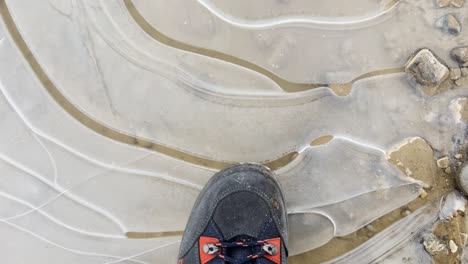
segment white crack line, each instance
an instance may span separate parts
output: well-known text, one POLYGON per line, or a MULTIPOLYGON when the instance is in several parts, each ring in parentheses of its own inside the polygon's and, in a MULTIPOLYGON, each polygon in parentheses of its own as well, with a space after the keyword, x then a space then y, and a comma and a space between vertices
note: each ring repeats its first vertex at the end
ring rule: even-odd
POLYGON ((159 246, 153 249, 142 252, 129 257, 123 258, 119 260, 103 263, 104 264, 111 264, 116 263, 127 260, 132 260, 136 257, 146 254, 151 252, 162 248, 165 247, 175 244, 180 243, 180 240, 169 243, 165 244, 166 245, 159 246))
POLYGON ((304 16, 292 16, 280 18, 267 19, 255 20, 239 19, 225 13, 208 0, 198 0, 199 4, 212 14, 221 20, 233 26, 248 29, 267 29, 297 25, 320 28, 326 26, 351 26, 362 25, 380 18, 385 19, 387 15, 392 13, 393 10, 397 7, 400 2, 395 3, 392 7, 371 16, 362 18, 360 19, 344 21, 331 21, 308 18, 304 16))
MULTIPOLYGON (((18 203, 33 209, 28 214, 32 212, 32 211, 36 211, 56 224, 61 226, 71 231, 79 233, 85 235, 94 237, 105 238, 122 239, 126 239, 127 237, 123 235, 112 235, 87 231, 80 229, 74 227, 66 224, 58 219, 41 210, 33 205, 17 197, 4 192, 0 190, 0 196, 18 203)), ((0 221, 9 221, 20 218, 18 217, 10 217, 6 218, 0 219, 0 221)), ((20 216, 27 215, 24 214, 20 216)))
MULTIPOLYGON (((36 234, 33 232, 27 229, 13 223, 7 221, 1 220, 0 221, 2 223, 4 223, 14 228, 15 229, 28 234, 40 240, 56 247, 76 254, 88 256, 100 257, 113 258, 120 259, 123 257, 118 256, 108 255, 78 250, 73 249, 62 246, 48 239, 36 234)), ((145 264, 147 263, 141 261, 135 260, 131 260, 129 261, 136 263, 145 264)))

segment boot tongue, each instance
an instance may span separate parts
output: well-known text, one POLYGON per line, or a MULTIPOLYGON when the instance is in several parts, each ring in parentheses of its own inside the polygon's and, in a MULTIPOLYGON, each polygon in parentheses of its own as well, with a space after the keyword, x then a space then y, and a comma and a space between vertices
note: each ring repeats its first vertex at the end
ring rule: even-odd
MULTIPOLYGON (((226 252, 226 255, 231 257, 235 259, 242 259, 249 255, 256 253, 260 249, 257 247, 239 247, 237 248, 228 248, 226 252)), ((231 242, 248 242, 257 241, 256 239, 246 235, 241 235, 235 237, 228 241, 231 242)), ((256 263, 255 260, 251 260, 253 261, 246 262, 246 264, 252 264, 256 263)))

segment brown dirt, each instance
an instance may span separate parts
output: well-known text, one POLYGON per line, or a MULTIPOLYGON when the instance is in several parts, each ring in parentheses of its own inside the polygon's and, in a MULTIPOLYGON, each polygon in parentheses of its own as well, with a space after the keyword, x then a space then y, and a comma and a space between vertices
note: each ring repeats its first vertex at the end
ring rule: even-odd
MULTIPOLYGON (((403 218, 408 210, 412 212, 426 204, 436 200, 440 200, 443 195, 453 190, 455 186, 454 173, 448 174, 442 169, 437 166, 433 151, 426 141, 420 138, 416 138, 406 142, 388 153, 389 161, 398 167, 402 172, 426 183, 424 191, 428 194, 424 198, 420 197, 407 205, 391 212, 371 223, 373 227, 372 231, 368 228, 364 227, 356 232, 344 237, 337 237, 333 239, 328 243, 321 247, 297 256, 291 257, 289 261, 292 264, 306 263, 310 264, 319 263, 332 259, 345 253, 357 247, 368 240, 376 234, 392 224, 403 218)), ((460 233, 465 233, 464 217, 460 215, 447 222, 439 223, 436 227, 434 233, 448 241, 452 238, 459 246, 462 245, 460 233)), ((434 260, 436 264, 458 263, 459 251, 455 254, 439 256, 435 256, 434 260)))

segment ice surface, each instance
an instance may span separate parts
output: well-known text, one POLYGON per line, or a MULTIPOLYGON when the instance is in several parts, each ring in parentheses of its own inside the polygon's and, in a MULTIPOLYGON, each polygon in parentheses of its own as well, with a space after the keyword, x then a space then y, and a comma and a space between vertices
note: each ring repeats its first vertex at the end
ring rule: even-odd
POLYGON ((253 2, 246 0, 231 1, 217 0, 199 0, 198 2, 203 5, 208 9, 212 9, 217 11, 225 16, 231 16, 240 19, 248 20, 273 19, 278 20, 289 19, 291 20, 300 18, 304 19, 313 18, 333 20, 344 20, 349 17, 356 18, 363 18, 377 14, 392 6, 392 1, 361 0, 352 2, 344 0, 318 1, 304 0, 287 1, 283 0, 261 0, 253 2))
MULTIPOLYGON (((0 64, 1 96, 1 112, 16 130, 18 135, 30 135, 32 143, 38 144, 46 155, 39 151, 38 157, 46 159, 38 164, 29 164, 23 156, 2 156, 5 160, 5 171, 12 180, 6 178, 2 188, 7 194, 13 204, 23 209, 19 212, 15 211, 5 216, 4 221, 22 223, 22 219, 37 218, 42 219, 26 221, 46 224, 50 222, 59 226, 68 232, 107 238, 122 237, 127 232, 163 232, 183 229, 192 204, 202 186, 215 171, 203 167, 191 165, 157 153, 115 142, 91 131, 77 122, 56 104, 37 80, 6 35, 0 46, 4 61, 0 64), (53 168, 48 171, 42 172, 44 166, 53 168)), ((279 171, 279 179, 285 190, 291 210, 307 209, 307 213, 295 212, 292 218, 307 219, 317 207, 315 214, 324 221, 299 221, 297 225, 291 225, 292 231, 301 230, 307 234, 315 234, 322 231, 322 225, 331 226, 330 232, 316 237, 318 242, 325 243, 335 235, 335 227, 346 232, 351 232, 377 217, 383 211, 376 211, 368 216, 350 221, 345 220, 357 210, 366 210, 367 205, 360 200, 366 197, 380 197, 387 201, 381 210, 387 212, 413 199, 419 194, 418 185, 388 164, 382 152, 345 139, 336 138, 325 145, 305 149, 294 162, 279 171), (325 184, 316 190, 297 182, 308 181, 312 184, 334 177, 350 180, 348 185, 339 185, 348 189, 342 190, 332 184, 325 184), (327 155, 337 157, 320 166, 333 166, 335 170, 312 171, 318 160, 326 160, 327 155), (394 187, 400 191, 383 195, 389 187, 394 187), (374 168, 377 174, 368 172, 369 167, 374 168), (346 166, 338 169, 336 162, 346 166)), ((298 238, 297 246, 292 247, 293 252, 302 252, 318 245, 304 242, 304 238, 298 238)), ((61 245, 60 239, 66 239, 69 233, 57 232, 52 240, 61 245)), ((44 229, 33 225, 21 227, 36 234, 35 228, 44 229)), ((27 147, 16 148, 17 153, 27 152, 27 147)), ((1 141, 10 142, 10 138, 3 137, 1 141)), ((52 235, 45 231, 44 236, 52 235)))
MULTIPOLYGON (((422 136, 437 150, 445 153, 465 127, 448 106, 455 100, 468 95, 466 89, 451 90, 434 97, 428 97, 409 85, 403 73, 364 79, 355 83, 349 96, 339 97, 326 87, 297 93, 287 93, 273 81, 256 72, 230 63, 169 47, 149 37, 132 18, 123 1, 65 0, 7 0, 2 16, 10 28, 0 25, 0 115, 4 129, 0 130, 0 252, 5 263, 175 263, 180 235, 154 237, 165 232, 182 231, 193 203, 202 187, 217 170, 147 149, 142 144, 156 144, 209 160, 232 162, 246 161, 269 162, 297 150, 299 156, 276 171, 288 204, 291 239, 290 254, 298 254, 325 244, 334 237, 350 234, 378 217, 415 199, 421 191, 420 183, 406 176, 387 161, 386 152, 392 145, 407 137, 422 136), (310 146, 311 141, 324 135, 333 135, 333 140, 319 146, 310 146), (125 235, 129 233, 153 234, 154 238, 130 239, 125 235), (121 133, 125 139, 112 140, 108 134, 113 131, 121 133), (26 49, 17 40, 25 39, 26 49), (11 28, 18 27, 20 37, 11 28), (7 19, 10 11, 14 21, 7 19)), ((349 17, 364 16, 389 9, 361 0, 366 9, 349 11, 349 17)), ((331 16, 325 5, 313 15, 331 16)), ((175 1, 167 4, 167 8, 181 3, 175 1)))
POLYGON ((431 229, 438 216, 438 203, 430 203, 416 211, 407 217, 394 224, 382 232, 378 234, 357 248, 351 251, 345 255, 324 263, 325 264, 369 263, 405 263, 404 257, 412 259, 410 263, 420 264, 433 262, 431 258, 422 247, 421 238, 421 234, 431 229))
MULTIPOLYGON (((206 3, 216 6, 208 0, 175 0, 168 4, 163 0, 148 1, 134 0, 132 2, 145 20, 166 36, 192 45, 233 55, 257 65, 292 83, 314 83, 348 82, 366 73, 378 70, 401 67, 414 51, 422 47, 428 47, 435 51, 449 63, 449 52, 452 47, 459 46, 467 41, 467 34, 461 34, 457 37, 449 36, 434 26, 437 19, 447 13, 447 10, 436 8, 435 1, 419 0, 402 0, 389 8, 376 8, 380 1, 345 1, 308 1, 310 6, 320 5, 326 8, 335 9, 337 2, 347 3, 337 9, 337 13, 329 13, 327 17, 308 11, 297 20, 284 18, 273 10, 269 12, 271 18, 259 19, 260 14, 252 14, 248 19, 236 14, 236 10, 226 9, 221 13, 222 7, 208 8, 206 3), (351 8, 346 12, 351 12, 359 17, 347 17, 339 9, 350 5, 363 8, 362 13, 351 8)), ((461 9, 451 10, 465 25, 467 21, 468 6, 464 5, 461 9)), ((296 3, 301 1, 285 1, 276 5, 294 10, 296 3)), ((261 12, 253 9, 248 1, 241 1, 240 7, 245 3, 249 4, 248 12, 261 12)), ((234 5, 233 1, 215 1, 217 2, 233 2, 225 5, 234 5)))
POLYGON ((72 104, 101 124, 128 135, 150 140, 158 144, 214 160, 232 162, 247 161, 262 162, 274 160, 287 153, 303 149, 314 139, 327 134, 350 136, 363 142, 369 142, 384 150, 404 137, 421 136, 427 139, 435 149, 442 150, 462 128, 453 122, 454 117, 448 106, 450 100, 468 94, 466 89, 453 90, 435 98, 429 98, 416 89, 409 86, 404 73, 366 79, 355 83, 352 93, 345 97, 336 96, 329 88, 320 88, 300 93, 267 93, 263 95, 229 95, 217 90, 213 85, 195 79, 178 67, 165 63, 179 61, 171 48, 148 38, 130 18, 122 1, 75 1, 75 16, 66 17, 49 5, 36 1, 16 0, 8 3, 16 23, 35 56, 56 87, 72 104), (71 62, 67 57, 72 54, 71 62))

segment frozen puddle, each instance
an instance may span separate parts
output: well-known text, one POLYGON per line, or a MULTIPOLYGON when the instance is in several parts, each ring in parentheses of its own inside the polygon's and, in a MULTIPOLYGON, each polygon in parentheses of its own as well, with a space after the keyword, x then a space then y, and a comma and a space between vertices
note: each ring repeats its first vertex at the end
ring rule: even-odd
POLYGON ((296 1, 280 1, 262 0, 253 2, 246 0, 233 1, 211 0, 199 0, 198 2, 213 13, 218 14, 220 18, 227 17, 232 17, 232 19, 247 20, 252 20, 257 21, 256 24, 263 20, 272 20, 291 23, 299 20, 308 21, 330 21, 335 20, 335 24, 341 21, 345 22, 351 19, 363 19, 376 16, 382 13, 387 9, 392 7, 396 2, 391 0, 387 1, 359 0, 351 2, 344 0, 332 0, 327 2, 302 0, 296 1))
MULTIPOLYGON (((196 62, 197 68, 187 69, 177 63, 188 58, 209 59, 168 47, 148 38, 130 18, 122 1, 76 1, 70 16, 65 16, 51 5, 21 0, 8 2, 14 19, 22 35, 57 91, 65 96, 66 102, 105 126, 122 133, 209 159, 228 162, 248 161, 255 162, 266 162, 278 159, 287 153, 303 150, 313 140, 324 135, 342 135, 384 150, 406 137, 423 136, 437 150, 446 151, 456 133, 462 128, 454 124, 455 117, 448 107, 451 100, 468 94, 465 89, 456 89, 434 98, 423 95, 419 90, 409 86, 404 73, 365 79, 354 84, 350 96, 338 97, 329 88, 318 88, 300 93, 268 92, 252 95, 224 93, 216 87, 223 87, 225 79, 213 77, 216 82, 200 81, 196 76, 202 75, 199 65, 205 65, 202 61, 196 62), (44 33, 55 37, 44 38, 44 33), (72 53, 72 62, 68 57, 72 53)), ((228 82, 244 78, 245 69, 231 76, 228 82)), ((214 61, 221 65, 233 67, 230 63, 214 61)))
MULTIPOLYGON (((350 95, 338 96, 329 87, 288 94, 274 81, 255 71, 224 61, 191 53, 162 44, 146 34, 128 11, 128 1, 59 0, 7 0, 3 7, 0 31, 0 115, 4 129, 0 130, 0 223, 2 262, 9 263, 175 263, 180 237, 193 203, 202 187, 218 169, 216 165, 243 161, 270 162, 297 154, 294 159, 283 161, 276 171, 288 204, 291 239, 291 255, 299 254, 326 244, 334 237, 348 235, 387 213, 414 200, 420 193, 424 184, 404 174, 387 161, 387 151, 406 138, 419 136, 428 141, 437 153, 450 153, 454 141, 463 139, 464 125, 452 106, 457 99, 468 96, 468 91, 462 87, 430 97, 410 85, 404 72, 367 78, 354 83, 350 95), (313 140, 329 134, 334 138, 322 145, 310 144, 313 140), (165 149, 164 155, 154 149, 165 149)), ((385 16, 410 8, 413 4, 381 5, 362 0, 363 10, 347 10, 346 19, 361 19, 385 16)), ((324 4, 322 8, 300 16, 319 16, 325 19, 338 15, 324 4)), ((161 11, 158 2, 134 1, 137 6, 148 5, 143 10, 161 11)), ((355 67, 363 72, 386 68, 376 62, 355 67)), ((385 53, 370 51, 378 60, 389 61, 385 53)), ((390 16, 370 28, 393 23, 390 16)), ((286 16, 296 16, 298 6, 291 6, 286 16)), ((180 3, 174 1, 161 8, 166 12, 180 3)), ((193 4, 217 4, 221 1, 193 1, 193 4)), ((255 13, 256 19, 269 19, 265 14, 255 13)), ((278 7, 272 6, 273 16, 280 16, 278 7)), ((391 67, 402 67, 402 61, 393 63, 391 67)), ((336 72, 342 66, 329 64, 336 72)), ((355 75, 354 70, 344 69, 348 74, 355 75)), ((230 6, 218 6, 228 12, 230 6)), ((154 25, 163 31, 166 25, 154 25)), ((324 25, 323 32, 333 32, 324 25)), ((195 20, 203 18, 203 14, 197 14, 195 20)), ((170 28, 176 35, 179 29, 170 28)), ((329 48, 315 54, 322 55, 329 48)), ((286 76, 292 82, 296 77, 286 76)))
MULTIPOLYGON (((425 46, 435 51, 445 60, 449 62, 449 50, 455 46, 466 45, 467 35, 450 36, 435 26, 437 19, 451 12, 466 26, 468 20, 468 5, 455 9, 436 9, 436 1, 418 0, 383 1, 307 1, 310 5, 319 6, 317 13, 307 11, 295 20, 278 16, 260 19, 260 14, 252 14, 247 20, 231 9, 215 4, 223 1, 203 0, 176 0, 167 5, 165 0, 148 1, 140 0, 132 0, 132 4, 143 18, 161 33, 171 38, 200 47, 233 55, 253 63, 293 83, 321 83, 348 82, 366 73, 378 70, 401 67, 414 50, 425 46), (349 8, 347 12, 353 12, 348 15, 338 9, 350 5, 355 7, 349 8), (326 14, 327 7, 337 11, 326 14), (334 5, 339 2, 345 3, 337 9, 334 5), (359 6, 362 10, 355 10, 359 6)), ((304 1, 259 1, 263 2, 279 2, 275 5, 286 9, 290 8, 289 17, 294 13, 294 5, 304 1)), ((243 5, 244 9, 252 10, 252 5, 247 1, 240 1, 239 8, 243 5)), ((269 14, 279 14, 273 9, 269 14)))

